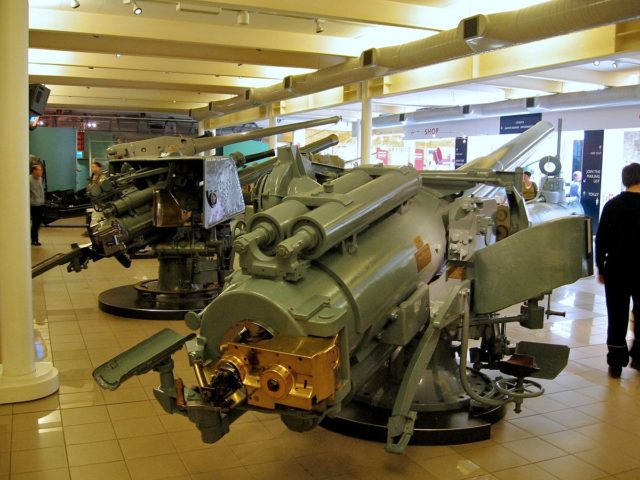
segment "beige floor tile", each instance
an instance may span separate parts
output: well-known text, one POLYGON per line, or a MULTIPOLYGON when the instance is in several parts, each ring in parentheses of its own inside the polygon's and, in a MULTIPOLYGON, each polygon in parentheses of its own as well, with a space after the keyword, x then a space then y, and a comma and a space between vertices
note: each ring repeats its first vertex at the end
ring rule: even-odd
POLYGON ((46 448, 64 446, 64 437, 63 430, 60 426, 55 428, 48 428, 33 430, 35 429, 13 432, 11 439, 11 447, 12 451, 29 450, 46 448))
POLYGON ((7 451, 8 452, 0 452, 0 475, 8 475, 10 471, 11 457, 11 452, 7 451))
POLYGON ((615 478, 621 480, 636 480, 640 478, 640 469, 635 469, 630 471, 622 473, 616 475, 615 478))
POLYGON ((545 414, 545 417, 567 427, 572 428, 580 427, 594 424, 601 421, 576 409, 566 409, 555 412, 550 412, 545 414))
MULTIPOLYGON (((87 391, 60 395, 60 408, 64 410, 67 409, 88 407, 106 404, 102 393, 98 390, 94 389, 87 391)), ((72 380, 67 380, 67 382, 74 381, 72 380)))
POLYGON ((116 404, 143 401, 148 400, 148 398, 144 387, 136 387, 134 388, 125 388, 112 391, 106 390, 102 392, 105 404, 116 404))
POLYGON ((54 394, 39 400, 34 401, 17 403, 13 404, 13 414, 35 412, 50 411, 58 409, 59 407, 58 395, 54 394))
POLYGON ((229 447, 223 446, 197 450, 180 452, 179 455, 190 474, 208 472, 243 466, 240 461, 229 447), (216 461, 210 461, 214 457, 216 461))
POLYGON ((35 472, 30 472, 14 474, 10 475, 12 480, 67 480, 70 478, 69 474, 69 470, 66 468, 61 468, 57 469, 53 469, 35 472))
POLYGON ((11 449, 11 441, 12 436, 11 432, 7 431, 5 432, 0 432, 0 452, 9 452, 11 449))
POLYGON ((188 474, 188 473, 183 463, 177 454, 166 455, 125 460, 132 480, 149 480, 164 479, 188 474))
POLYGON ((594 449, 585 451, 575 454, 575 456, 585 461, 610 474, 617 474, 636 469, 640 469, 640 460, 620 452, 613 448, 602 445, 594 449))
POLYGON ((440 479, 447 480, 466 479, 474 476, 478 476, 487 473, 478 465, 460 454, 452 454, 421 461, 419 463, 426 471, 440 479))
POLYGON ((491 426, 491 438, 494 442, 499 444, 512 441, 519 440, 532 437, 532 434, 518 427, 507 421, 501 421, 491 426))
POLYGON ((568 456, 544 461, 537 464, 541 468, 562 480, 591 480, 600 479, 607 476, 605 472, 576 457, 570 455, 568 456))
POLYGON ((286 461, 280 461, 255 465, 245 466, 252 479, 271 480, 281 480, 282 478, 283 472, 286 472, 286 476, 291 479, 301 479, 309 477, 309 473, 298 463, 293 460, 286 461))
POLYGON ((156 416, 156 413, 151 402, 151 401, 146 400, 144 401, 139 401, 127 403, 108 405, 107 408, 112 421, 140 418, 152 417, 156 416))
POLYGON ((518 454, 520 456, 533 463, 558 457, 565 456, 567 452, 539 438, 536 437, 504 443, 503 446, 518 454))
POLYGON ((530 464, 496 472, 492 473, 500 480, 557 480, 557 478, 535 464, 530 464))
POLYGON ((158 417, 165 430, 168 432, 174 432, 185 431, 194 429, 194 424, 190 422, 187 418, 181 415, 166 415, 166 414, 158 417))
MULTIPOLYGON (((142 436, 162 434, 166 432, 164 427, 158 417, 146 417, 144 418, 140 418, 117 420, 112 422, 117 438, 121 439, 142 436)), ((195 432, 199 440, 199 444, 202 444, 199 432, 192 423, 192 430, 188 432, 195 432)))
POLYGON ((53 428, 62 427, 60 410, 49 411, 32 413, 16 414, 12 416, 13 421, 12 426, 13 431, 20 431, 45 428, 53 428))
POLYGON ((534 415, 536 416, 526 417, 521 419, 509 420, 512 424, 534 435, 542 435, 565 430, 567 427, 547 418, 542 415, 534 415))
POLYGON ((253 477, 244 467, 236 467, 236 468, 221 470, 215 472, 215 477, 211 476, 211 472, 196 474, 194 474, 189 477, 193 480, 253 480, 257 477, 253 477))
POLYGON ((125 463, 121 461, 119 462, 115 462, 74 467, 70 467, 71 480, 131 480, 125 463))
POLYGON ((119 441, 120 447, 123 453, 125 459, 137 458, 176 453, 175 448, 168 435, 165 433, 158 435, 143 436, 121 439, 119 441))
POLYGON ((494 445, 477 449, 468 450, 464 452, 464 456, 480 466, 484 470, 488 472, 493 472, 523 465, 529 462, 511 450, 499 445, 494 445))
POLYGON ((62 422, 65 427, 74 425, 78 425, 94 423, 101 423, 111 421, 107 410, 105 406, 92 406, 90 407, 85 407, 61 410, 61 414, 62 422))
POLYGON ((102 423, 94 423, 70 426, 65 426, 64 430, 65 442, 68 445, 82 444, 112 440, 116 438, 111 422, 104 422, 102 423))
POLYGON ((11 451, 11 474, 55 469, 67 467, 67 458, 64 447, 53 447, 33 450, 11 451))
POLYGON ((569 453, 574 453, 591 449, 596 448, 601 444, 601 442, 585 436, 575 431, 568 430, 566 431, 558 432, 551 434, 540 436, 541 439, 569 453))
POLYGON ((69 466, 80 466, 101 463, 115 462, 123 459, 122 454, 117 441, 116 440, 107 441, 67 446, 67 453, 69 460, 69 466))

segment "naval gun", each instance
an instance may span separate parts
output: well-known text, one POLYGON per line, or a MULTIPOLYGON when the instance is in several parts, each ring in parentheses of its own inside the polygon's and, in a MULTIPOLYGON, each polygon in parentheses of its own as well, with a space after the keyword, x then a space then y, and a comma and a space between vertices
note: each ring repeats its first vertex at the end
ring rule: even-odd
MULTIPOLYGON (((59 254, 33 267, 31 276, 36 276, 58 265, 66 264, 69 271, 82 271, 90 262, 111 256, 127 267, 131 264, 131 254, 149 246, 159 261, 158 278, 110 289, 98 295, 101 310, 118 315, 139 318, 182 319, 187 311, 201 310, 218 294, 233 266, 231 219, 245 211, 241 186, 252 182, 258 175, 270 171, 274 161, 248 163, 242 155, 227 157, 207 157, 196 155, 201 152, 238 142, 301 129, 336 123, 340 117, 325 118, 218 137, 210 136, 194 138, 166 136, 108 147, 109 171, 101 181, 88 187, 87 192, 95 209, 103 218, 89 227, 90 244, 73 246, 70 252, 59 254), (236 169, 241 169, 240 181, 236 169)), ((302 148, 310 155, 336 143, 338 137, 332 136, 302 148)))
POLYGON ((408 444, 461 443, 489 438, 491 424, 502 417, 509 403, 519 412, 525 399, 540 395, 544 388, 535 378, 554 378, 567 365, 569 350, 567 346, 528 342, 510 345, 505 326, 513 321, 529 329, 542 328, 545 309, 538 303, 552 289, 592 273, 590 219, 577 215, 531 226, 521 194, 522 169, 503 173, 487 167, 449 172, 418 172, 410 167, 359 167, 320 185, 294 147, 283 149, 273 170, 255 185, 253 213, 248 213, 246 231, 233 241, 241 268, 230 275, 222 292, 201 313, 189 313, 184 320, 196 332, 185 336, 167 328, 97 368, 92 375, 101 388, 117 389, 127 378, 154 370, 160 372, 160 384, 153 393, 166 412, 187 416, 201 432, 203 442, 213 443, 221 439, 240 416, 251 410, 279 415, 286 427, 302 433, 319 425, 347 434, 382 440, 390 452, 401 453, 408 444), (172 355, 185 346, 197 383, 190 387, 174 377, 172 355), (497 205, 495 199, 463 195, 478 184, 505 188, 509 205, 497 205), (520 304, 520 314, 502 315, 502 309, 520 304))

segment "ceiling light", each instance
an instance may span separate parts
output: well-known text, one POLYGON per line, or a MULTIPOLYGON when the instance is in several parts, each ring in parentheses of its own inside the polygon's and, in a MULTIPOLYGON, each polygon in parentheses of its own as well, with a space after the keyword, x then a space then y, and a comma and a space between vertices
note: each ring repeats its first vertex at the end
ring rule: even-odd
POLYGON ((237 17, 237 25, 249 25, 250 23, 250 16, 249 11, 245 10, 243 10, 238 12, 237 17))
POLYGON ((222 12, 222 8, 214 6, 210 6, 197 4, 193 2, 185 1, 179 1, 176 5, 176 12, 192 13, 209 14, 214 15, 218 15, 222 12))
POLYGON ((133 9, 133 13, 136 15, 141 15, 143 11, 141 7, 134 1, 131 4, 133 9))
POLYGON ((315 27, 315 32, 318 34, 322 33, 324 30, 324 29, 321 24, 319 19, 317 18, 314 19, 315 27))
POLYGON ((79 7, 80 5, 79 1, 77 0, 70 0, 70 7, 74 9, 79 7))
POLYGON ((598 60, 596 60, 593 62, 594 66, 598 66, 600 65, 600 61, 598 60))
POLYGON ((612 64, 612 68, 615 69, 619 68, 618 67, 618 65, 616 61, 615 60, 612 64))

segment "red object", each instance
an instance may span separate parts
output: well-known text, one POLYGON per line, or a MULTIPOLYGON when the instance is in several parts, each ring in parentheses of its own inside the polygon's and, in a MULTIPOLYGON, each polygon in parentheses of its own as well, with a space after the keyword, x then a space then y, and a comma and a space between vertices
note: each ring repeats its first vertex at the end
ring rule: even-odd
POLYGON ((85 132, 83 131, 77 131, 76 144, 76 150, 78 151, 82 151, 82 153, 85 149, 85 132))
POLYGON ((415 149, 415 169, 418 170, 423 170, 424 168, 424 149, 415 149))
POLYGON ((376 149, 376 159, 382 161, 384 165, 388 165, 388 150, 382 149, 378 146, 376 149))

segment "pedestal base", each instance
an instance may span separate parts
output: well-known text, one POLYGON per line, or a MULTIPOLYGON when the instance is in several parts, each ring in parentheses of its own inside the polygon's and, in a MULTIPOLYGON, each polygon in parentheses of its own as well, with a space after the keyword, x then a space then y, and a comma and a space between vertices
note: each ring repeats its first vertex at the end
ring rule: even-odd
POLYGON ((104 291, 99 296, 99 306, 100 310, 111 314, 129 318, 159 320, 183 320, 186 313, 192 311, 198 312, 203 309, 217 296, 218 292, 195 295, 194 294, 182 296, 178 295, 143 295, 132 285, 125 285, 104 291))
MULTIPOLYGON (((454 412, 419 412, 415 424, 415 428, 410 444, 415 445, 441 445, 469 443, 490 439, 491 425, 501 419, 506 413, 505 406, 500 406, 482 412, 476 416, 465 410, 454 412)), ((351 402, 337 417, 324 419, 321 425, 326 429, 349 436, 373 441, 386 442, 387 438, 387 424, 391 411, 351 402)))
POLYGON ((55 393, 59 387, 59 379, 58 370, 49 362, 36 362, 34 372, 27 375, 14 377, 4 376, 2 373, 2 365, 0 365, 0 404, 29 401, 39 399, 55 393))

